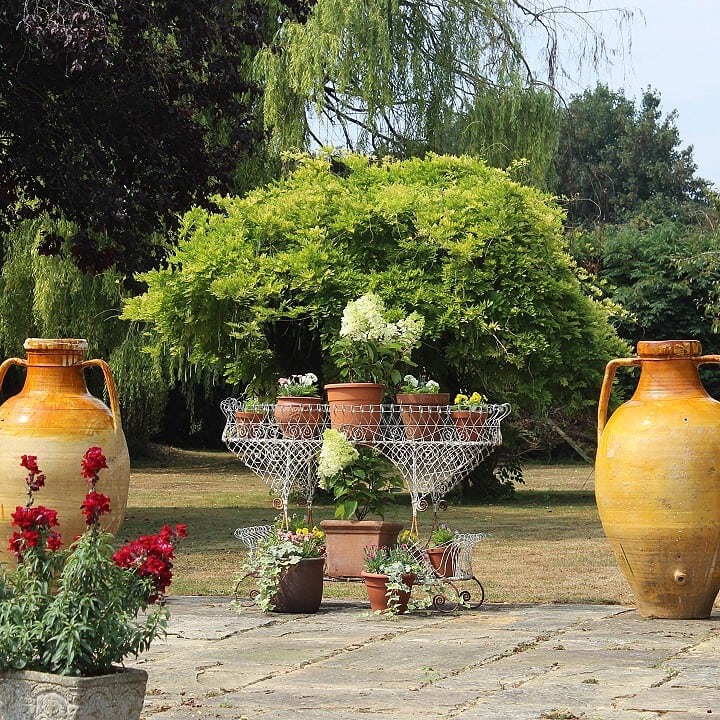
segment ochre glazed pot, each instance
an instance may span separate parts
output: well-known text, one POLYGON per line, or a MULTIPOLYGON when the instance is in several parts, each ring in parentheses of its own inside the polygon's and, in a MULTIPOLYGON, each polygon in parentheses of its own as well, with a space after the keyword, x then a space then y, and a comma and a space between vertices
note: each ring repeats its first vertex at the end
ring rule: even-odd
POLYGON ((602 524, 618 562, 633 591, 639 612, 646 617, 671 618, 708 618, 720 586, 720 404, 709 396, 700 382, 697 369, 700 364, 720 362, 720 355, 703 356, 699 341, 674 340, 638 343, 638 358, 612 360, 606 368, 598 410, 598 446, 595 469, 595 494, 602 524), (633 398, 618 408, 606 423, 609 396, 617 367, 639 366, 642 372, 633 398))
POLYGON ((106 457, 108 468, 100 471, 96 490, 110 497, 111 512, 102 518, 103 528, 115 534, 121 526, 126 511, 130 471, 129 453, 122 428, 116 387, 107 363, 100 359, 84 360, 88 342, 80 339, 30 339, 25 342, 27 359, 10 358, 0 365, 0 387, 9 368, 15 364, 27 369, 25 382, 21 392, 7 399, 0 407, 0 561, 14 559, 7 550, 7 539, 11 533, 11 513, 27 500, 26 470, 20 466, 22 455, 36 455, 40 469, 46 476, 46 484, 35 494, 35 504, 57 509, 64 547, 87 528, 79 508, 90 486, 81 474, 81 459, 88 448, 99 445, 106 457), (111 408, 89 393, 83 372, 90 367, 100 368, 104 376, 111 408))

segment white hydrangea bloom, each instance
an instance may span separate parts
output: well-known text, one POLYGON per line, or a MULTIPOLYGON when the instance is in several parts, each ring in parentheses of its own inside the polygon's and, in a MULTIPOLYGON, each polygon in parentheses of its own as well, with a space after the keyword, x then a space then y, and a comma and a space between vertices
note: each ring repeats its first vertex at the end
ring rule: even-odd
POLYGON ((419 380, 412 375, 409 374, 404 376, 403 381, 404 384, 417 388, 419 384, 419 380))
POLYGON ((353 340, 383 340, 386 332, 387 324, 384 315, 386 308, 381 298, 373 293, 367 293, 358 299, 347 304, 344 310, 341 322, 340 335, 348 337, 353 340))
POLYGON ((438 385, 440 384, 433 380, 428 380, 425 385, 426 385, 427 390, 432 393, 438 392, 440 386, 438 385))
POLYGON ((345 434, 335 429, 328 429, 323 432, 323 441, 319 456, 318 467, 318 475, 320 479, 320 487, 326 490, 330 489, 322 482, 333 477, 359 458, 359 452, 348 440, 345 434))
POLYGON ((418 312, 412 312, 408 317, 403 320, 398 321, 397 325, 397 329, 405 347, 413 348, 418 345, 424 329, 424 319, 418 312))

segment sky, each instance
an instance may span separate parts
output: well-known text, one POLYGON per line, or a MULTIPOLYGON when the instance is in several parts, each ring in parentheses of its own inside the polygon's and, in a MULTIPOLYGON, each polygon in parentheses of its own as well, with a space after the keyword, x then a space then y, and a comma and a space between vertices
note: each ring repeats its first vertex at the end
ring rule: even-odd
MULTIPOLYGON (((592 88, 599 79, 615 90, 622 89, 627 97, 639 100, 648 85, 660 94, 663 117, 673 110, 678 112, 677 121, 682 147, 692 145, 698 175, 714 183, 716 190, 720 190, 720 0, 594 0, 590 8, 621 7, 635 10, 635 16, 626 33, 620 34, 614 21, 603 20, 602 33, 618 47, 630 44, 630 52, 617 54, 610 70, 602 70, 599 77, 583 77, 581 83, 592 88)), ((571 92, 578 92, 585 88, 571 88, 571 92)))

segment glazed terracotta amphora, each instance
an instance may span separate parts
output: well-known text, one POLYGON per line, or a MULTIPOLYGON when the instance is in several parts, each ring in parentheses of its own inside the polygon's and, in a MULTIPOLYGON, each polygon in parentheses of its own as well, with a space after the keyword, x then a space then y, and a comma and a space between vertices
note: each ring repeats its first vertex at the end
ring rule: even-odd
POLYGON ((130 461, 125 437, 122 429, 117 390, 108 364, 100 359, 86 360, 87 342, 82 339, 45 339, 29 338, 24 343, 27 359, 9 358, 0 365, 0 389, 10 366, 26 367, 26 378, 21 391, 0 405, 0 562, 14 559, 7 549, 7 539, 12 534, 11 513, 27 500, 26 470, 20 466, 22 455, 36 455, 40 469, 46 476, 46 484, 35 494, 35 504, 57 509, 64 548, 87 528, 80 507, 89 487, 81 472, 81 459, 89 447, 100 446, 106 457, 108 468, 100 471, 96 490, 110 497, 111 512, 102 518, 103 529, 114 534, 120 529, 126 510, 130 472, 130 461), (88 392, 84 372, 90 368, 99 368, 103 374, 111 408, 88 392))
POLYGON ((703 355, 698 341, 671 340, 638 342, 636 358, 616 359, 607 364, 598 407, 598 446, 595 469, 595 493, 600 518, 619 565, 633 591, 639 613, 646 617, 688 619, 708 618, 720 586, 720 404, 708 395, 699 379, 698 366, 709 363, 720 363, 720 355, 703 355), (639 382, 632 398, 617 409, 606 422, 611 388, 617 367, 640 367, 639 382))

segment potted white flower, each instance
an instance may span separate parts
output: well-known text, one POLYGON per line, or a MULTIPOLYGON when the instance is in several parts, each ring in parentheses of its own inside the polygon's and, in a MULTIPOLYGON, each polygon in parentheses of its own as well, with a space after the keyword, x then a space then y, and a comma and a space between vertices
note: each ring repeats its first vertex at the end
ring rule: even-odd
POLYGON ((335 519, 322 521, 320 525, 326 534, 327 557, 326 562, 326 575, 337 578, 346 577, 359 578, 363 568, 365 547, 369 545, 392 545, 395 541, 404 524, 384 520, 383 513, 385 508, 396 501, 397 494, 403 487, 402 481, 389 464, 377 451, 365 446, 355 447, 341 431, 328 429, 323 432, 323 440, 318 465, 319 486, 332 495, 335 502, 335 519), (366 520, 367 515, 379 515, 381 520, 366 520))
POLYGON ((387 382, 399 383, 401 376, 397 366, 403 364, 412 365, 411 352, 419 345, 424 326, 424 319, 416 311, 395 322, 388 319, 388 311, 382 299, 374 293, 368 293, 348 303, 343 312, 339 336, 330 343, 328 349, 343 382, 325 385, 328 400, 331 427, 345 431, 353 440, 372 441, 379 427, 381 414, 380 408, 387 382))
POLYGON ((313 372, 301 374, 294 374, 287 377, 279 378, 277 397, 274 415, 284 437, 298 439, 310 439, 318 436, 324 422, 324 413, 320 406, 322 402, 317 386, 318 378, 313 372))
POLYGON ((445 421, 449 399, 449 393, 439 393, 440 384, 422 374, 420 378, 407 374, 403 379, 400 389, 396 396, 396 400, 399 406, 406 437, 412 440, 442 440, 442 431, 445 421))

